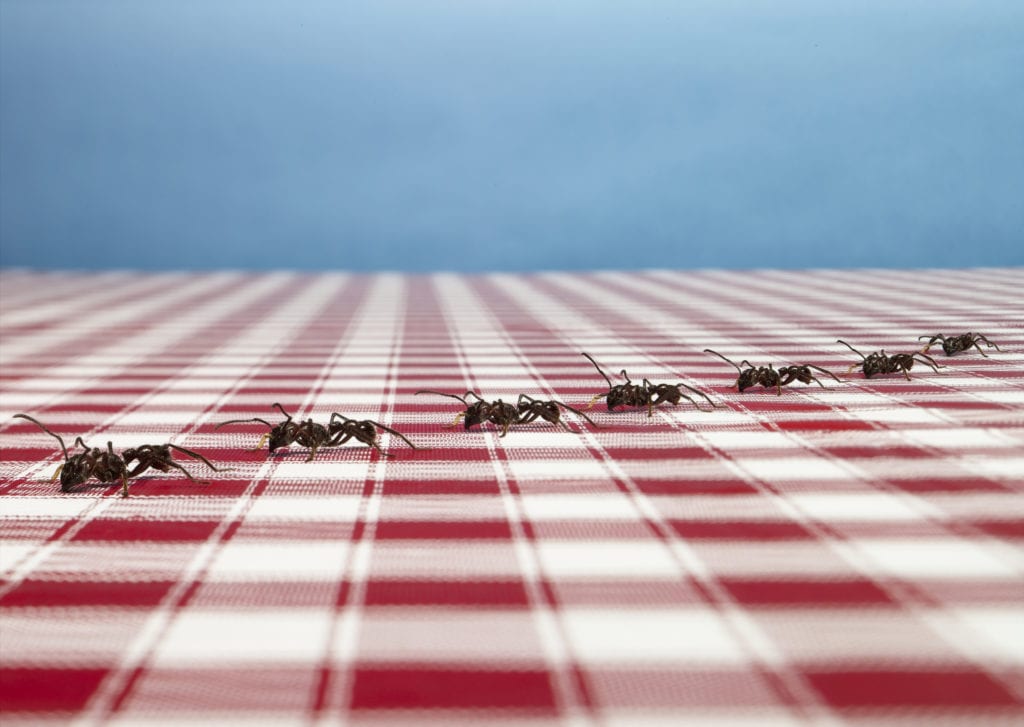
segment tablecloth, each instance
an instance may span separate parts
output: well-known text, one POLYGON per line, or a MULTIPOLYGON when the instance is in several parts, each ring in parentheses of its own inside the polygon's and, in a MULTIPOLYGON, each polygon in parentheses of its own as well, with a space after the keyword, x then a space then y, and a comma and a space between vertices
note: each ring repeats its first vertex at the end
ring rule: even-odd
POLYGON ((1022 724, 1024 702, 1024 269, 965 270, 671 271, 466 275, 223 272, 158 274, 4 271, 1 277, 0 678, 3 724, 661 725, 1022 724), (50 478, 63 459, 56 440, 15 413, 33 415, 66 441, 115 450, 168 442, 202 454, 224 472, 177 452, 174 459, 207 484, 151 470, 132 481, 127 499, 115 483, 64 493, 50 478), (296 417, 326 424, 333 412, 380 423, 405 435, 418 449, 383 430, 380 451, 353 441, 309 455, 304 447, 253 451, 268 427, 256 422, 214 427, 232 419, 282 420, 274 402, 296 417), (594 426, 564 409, 564 428, 541 420, 511 428, 450 426, 463 407, 457 399, 414 393, 422 388, 514 402, 519 393, 567 404, 593 418, 594 426), (860 351, 913 352, 920 335, 980 332, 998 346, 947 357, 937 345, 929 352, 943 368, 864 379, 843 339, 860 351), (613 383, 686 383, 713 401, 610 411, 592 398, 610 388, 582 351, 596 359, 613 383), (704 349, 758 365, 815 364, 843 380, 736 392, 736 370, 704 349))

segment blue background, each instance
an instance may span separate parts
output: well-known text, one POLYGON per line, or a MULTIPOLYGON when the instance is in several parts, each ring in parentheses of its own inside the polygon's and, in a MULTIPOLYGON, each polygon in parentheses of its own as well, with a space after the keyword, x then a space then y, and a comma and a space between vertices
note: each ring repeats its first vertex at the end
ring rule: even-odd
POLYGON ((388 2, 308 4, 167 2, 6 2, 0 4, 0 264, 7 266, 170 269, 233 268, 493 270, 678 267, 963 266, 1024 264, 1024 2, 843 2, 388 2))

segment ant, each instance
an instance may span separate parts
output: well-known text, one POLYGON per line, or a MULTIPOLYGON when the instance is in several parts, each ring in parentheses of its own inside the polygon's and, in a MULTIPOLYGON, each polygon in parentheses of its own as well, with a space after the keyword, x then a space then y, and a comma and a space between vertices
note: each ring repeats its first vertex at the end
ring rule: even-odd
POLYGON ((581 417, 593 426, 598 427, 586 414, 568 405, 556 400, 542 401, 521 393, 517 402, 518 419, 515 424, 523 424, 530 423, 539 418, 556 425, 561 423, 568 431, 569 427, 561 419, 561 412, 559 407, 569 410, 581 417))
MULTIPOLYGON (((968 332, 957 336, 944 336, 940 333, 930 337, 928 343, 919 352, 923 354, 927 353, 936 340, 940 340, 944 352, 948 357, 974 346, 983 357, 988 357, 978 345, 978 341, 984 341, 988 347, 992 347, 999 351, 1003 351, 997 345, 989 341, 983 334, 968 332)), ((918 336, 919 340, 929 338, 928 336, 918 336)))
POLYGON ((69 492, 92 477, 104 484, 121 480, 122 497, 128 497, 128 480, 152 468, 166 473, 172 468, 178 469, 193 482, 208 484, 207 480, 196 480, 184 467, 173 460, 172 449, 204 462, 212 470, 217 472, 228 471, 216 467, 202 455, 174 444, 146 445, 125 449, 120 456, 113 451, 112 442, 108 441, 106 451, 88 447, 80 436, 75 439, 74 446, 82 446, 83 452, 69 456, 64 440, 37 420, 25 414, 15 414, 14 418, 23 418, 39 426, 43 431, 57 439, 61 446, 65 461, 54 473, 51 482, 60 477, 62 492, 69 492), (128 467, 137 459, 137 463, 130 471, 128 467))
POLYGON ((464 423, 464 429, 466 430, 475 425, 490 422, 502 428, 501 437, 505 436, 511 425, 518 423, 520 415, 519 408, 500 399, 493 402, 488 402, 475 392, 467 390, 463 396, 431 390, 422 390, 415 392, 416 395, 425 393, 438 395, 459 400, 466 407, 465 411, 458 414, 450 426, 455 427, 461 418, 464 423), (471 403, 466 400, 471 395, 478 400, 471 403))
POLYGON ((328 427, 331 438, 329 446, 338 446, 353 438, 367 445, 375 448, 385 457, 393 457, 379 446, 376 427, 390 432, 404 441, 413 449, 420 449, 398 431, 372 420, 356 420, 334 412, 331 416, 328 427))
POLYGON ((613 411, 616 406, 646 406, 651 417, 653 407, 667 401, 676 406, 683 397, 700 410, 699 404, 681 391, 682 387, 706 399, 712 408, 716 408, 714 402, 704 393, 683 383, 675 384, 654 384, 644 377, 641 385, 633 384, 624 368, 620 373, 625 379, 625 384, 614 385, 590 355, 585 352, 581 354, 592 363, 608 384, 609 388, 607 392, 597 394, 591 399, 588 408, 592 407, 597 400, 604 396, 609 411, 613 411))
POLYGON ((839 383, 840 380, 831 372, 815 365, 796 365, 784 366, 777 370, 772 365, 756 367, 745 359, 738 365, 721 354, 709 349, 703 351, 712 354, 722 359, 737 369, 739 375, 735 383, 740 393, 746 389, 758 384, 765 388, 776 388, 777 395, 781 395, 781 388, 795 381, 808 384, 813 381, 825 388, 821 381, 811 373, 811 369, 827 374, 839 383), (741 369, 744 365, 750 368, 741 369))
POLYGON ((418 448, 397 431, 377 422, 370 420, 357 421, 333 412, 327 427, 315 422, 310 418, 300 423, 293 420, 292 415, 285 411, 280 403, 273 403, 272 408, 277 408, 286 419, 275 425, 261 418, 230 420, 216 424, 215 429, 231 424, 250 422, 258 422, 270 427, 270 431, 262 436, 258 444, 251 451, 258 451, 269 438, 268 452, 272 454, 275 450, 296 443, 311 449, 306 461, 311 461, 315 456, 319 448, 338 446, 353 438, 375 448, 385 456, 392 456, 382 450, 377 442, 376 426, 398 436, 413 448, 418 448))
POLYGON ((901 372, 909 382, 909 372, 913 367, 915 362, 920 362, 938 372, 938 368, 945 368, 938 364, 928 355, 920 352, 886 355, 884 349, 878 352, 874 352, 866 357, 845 341, 837 340, 862 358, 862 362, 852 364, 847 370, 847 374, 860 365, 866 379, 878 374, 887 374, 901 372), (917 359, 918 355, 922 359, 917 359))
POLYGON ((464 428, 468 430, 471 426, 488 421, 502 428, 501 437, 505 436, 511 426, 530 423, 540 419, 570 429, 561 419, 561 411, 559 407, 566 409, 580 416, 593 426, 597 426, 590 418, 580 411, 557 400, 542 401, 521 393, 515 406, 509 404, 500 399, 493 402, 487 402, 474 392, 468 391, 462 396, 430 390, 422 390, 415 393, 430 393, 460 400, 468 408, 456 417, 451 426, 455 426, 460 419, 464 419, 464 428), (478 400, 470 403, 465 400, 468 396, 473 396, 478 400))

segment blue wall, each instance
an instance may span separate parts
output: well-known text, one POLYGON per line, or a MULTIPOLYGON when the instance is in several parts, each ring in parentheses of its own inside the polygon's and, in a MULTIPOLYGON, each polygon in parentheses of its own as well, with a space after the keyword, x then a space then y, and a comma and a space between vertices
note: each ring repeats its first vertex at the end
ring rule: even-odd
POLYGON ((69 268, 146 268, 561 269, 662 266, 677 267, 951 266, 1024 264, 1024 1, 745 2, 375 2, 322 4, 147 2, 3 2, 0 6, 0 261, 2 265, 69 268))

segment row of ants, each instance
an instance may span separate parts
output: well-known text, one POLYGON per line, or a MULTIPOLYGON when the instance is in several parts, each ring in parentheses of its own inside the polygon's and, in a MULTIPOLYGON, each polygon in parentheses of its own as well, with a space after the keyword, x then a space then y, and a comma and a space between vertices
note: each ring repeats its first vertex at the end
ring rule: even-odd
MULTIPOLYGON (((214 472, 223 472, 201 454, 170 443, 127 448, 120 454, 115 453, 111 441, 105 450, 89 446, 78 436, 73 444, 83 451, 70 456, 62 438, 36 419, 26 414, 16 414, 14 418, 22 418, 34 423, 59 442, 65 459, 50 481, 60 478, 62 492, 72 491, 93 477, 101 483, 121 482, 121 496, 128 497, 128 481, 151 469, 163 472, 178 469, 194 482, 206 483, 197 479, 172 458, 175 451, 201 461, 214 472)), ((268 453, 296 444, 308 448, 307 462, 313 460, 318 450, 325 447, 338 447, 353 439, 376 449, 385 457, 392 456, 380 447, 378 429, 394 434, 414 449, 421 449, 397 430, 372 420, 357 420, 334 412, 325 426, 309 419, 297 422, 278 402, 272 405, 286 418, 275 425, 260 417, 222 421, 214 429, 229 425, 256 422, 270 428, 252 451, 258 451, 268 442, 268 453)), ((465 430, 487 422, 501 429, 499 437, 504 437, 511 428, 541 420, 568 428, 561 416, 562 409, 570 411, 597 428, 596 423, 580 410, 556 400, 541 400, 521 393, 514 405, 500 400, 488 401, 472 390, 461 395, 422 389, 414 394, 431 394, 458 400, 465 408, 449 426, 455 427, 461 419, 465 430)), ((715 409, 717 405, 704 393, 684 383, 653 383, 645 377, 640 384, 634 383, 623 368, 620 373, 625 383, 614 384, 591 355, 582 352, 607 382, 609 390, 597 394, 589 402, 587 409, 603 398, 609 411, 622 407, 646 408, 649 417, 653 415, 653 408, 665 403, 676 405, 684 398, 701 411, 701 398, 715 409)), ((862 358, 847 369, 847 373, 860 366, 865 378, 884 374, 901 373, 909 380, 909 372, 917 361, 936 370, 942 367, 926 352, 939 340, 947 357, 975 347, 985 357, 979 341, 999 351, 999 347, 981 334, 968 332, 957 336, 920 336, 928 341, 919 351, 887 355, 884 350, 865 355, 843 340, 837 340, 862 358)), ((745 359, 738 364, 716 351, 703 349, 735 367, 739 374, 733 385, 741 392, 756 385, 775 390, 780 396, 782 388, 796 382, 824 386, 811 370, 841 381, 833 372, 811 364, 780 366, 755 366, 745 359)))

